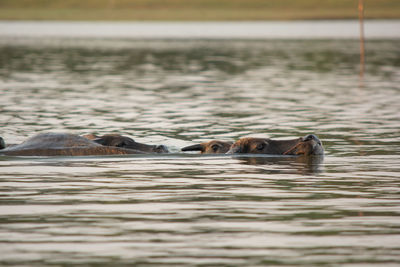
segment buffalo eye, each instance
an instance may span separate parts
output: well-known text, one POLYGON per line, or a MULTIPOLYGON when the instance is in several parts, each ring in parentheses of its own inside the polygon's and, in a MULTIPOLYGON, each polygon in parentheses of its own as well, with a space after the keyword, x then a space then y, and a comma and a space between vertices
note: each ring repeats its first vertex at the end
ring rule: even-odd
POLYGON ((120 140, 119 141, 116 146, 119 147, 126 147, 133 146, 135 142, 133 139, 129 138, 123 138, 120 140))
POLYGON ((215 144, 211 146, 212 149, 215 153, 219 148, 220 147, 216 144, 215 144))
POLYGON ((256 149, 260 151, 264 149, 265 147, 265 143, 261 143, 257 145, 256 149))
POLYGON ((127 145, 125 141, 123 141, 117 144, 116 143, 116 147, 125 147, 127 145))

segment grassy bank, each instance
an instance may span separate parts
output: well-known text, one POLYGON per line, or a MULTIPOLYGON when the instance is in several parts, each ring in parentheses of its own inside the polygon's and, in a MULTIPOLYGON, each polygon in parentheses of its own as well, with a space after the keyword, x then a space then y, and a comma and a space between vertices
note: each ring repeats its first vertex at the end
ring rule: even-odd
MULTIPOLYGON (((327 0, 323 1, 317 0, 84 0, 50 0, 0 0, 0 19, 5 20, 170 20, 187 21, 194 20, 198 21, 211 20, 283 20, 306 19, 357 19, 357 0, 327 0)), ((365 16, 371 19, 383 18, 387 19, 400 18, 400 0, 365 0, 366 9, 365 16)))

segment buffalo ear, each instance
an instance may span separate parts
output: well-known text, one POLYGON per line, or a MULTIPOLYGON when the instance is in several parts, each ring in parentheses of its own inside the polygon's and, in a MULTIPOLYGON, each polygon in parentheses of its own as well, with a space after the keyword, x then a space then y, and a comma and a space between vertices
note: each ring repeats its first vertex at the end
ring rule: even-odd
POLYGON ((93 140, 98 138, 100 137, 94 134, 90 133, 91 134, 86 134, 81 137, 83 137, 93 141, 93 140))
POLYGON ((203 145, 199 144, 194 144, 196 145, 187 146, 182 148, 181 151, 204 151, 204 149, 203 145))

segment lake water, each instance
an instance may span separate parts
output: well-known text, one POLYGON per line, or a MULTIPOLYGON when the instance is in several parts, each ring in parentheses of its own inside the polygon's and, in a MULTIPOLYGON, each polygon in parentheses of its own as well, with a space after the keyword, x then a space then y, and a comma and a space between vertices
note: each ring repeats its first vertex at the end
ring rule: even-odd
MULTIPOLYGON (((373 265, 398 266, 400 259, 400 42, 397 31, 384 38, 377 36, 367 40, 366 72, 363 80, 359 79, 359 45, 356 35, 348 38, 340 35, 342 26, 323 38, 307 35, 284 39, 275 37, 243 38, 236 36, 215 39, 208 36, 181 38, 172 35, 156 38, 94 34, 87 37, 77 34, 44 34, 40 24, 33 23, 30 33, 4 30, 17 24, 2 22, 0 26, 0 135, 9 143, 18 143, 39 132, 104 133, 116 132, 131 136, 142 142, 167 145, 172 153, 168 155, 88 157, 0 157, 0 265, 50 266, 57 265, 224 266, 290 266, 358 266, 373 265), (260 136, 284 139, 302 136, 309 133, 318 135, 326 148, 325 158, 237 157, 222 155, 202 155, 179 152, 181 147, 212 139, 235 140, 244 136, 260 136)), ((78 32, 85 24, 65 23, 69 33, 78 32)), ((64 32, 56 22, 51 28, 53 32, 64 32)), ((242 35, 248 28, 237 28, 242 35)))

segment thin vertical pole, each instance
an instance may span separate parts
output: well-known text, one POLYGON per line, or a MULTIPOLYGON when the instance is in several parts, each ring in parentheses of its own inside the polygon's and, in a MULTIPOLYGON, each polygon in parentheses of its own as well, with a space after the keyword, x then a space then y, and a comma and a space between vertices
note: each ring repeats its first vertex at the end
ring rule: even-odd
POLYGON ((359 18, 360 34, 360 78, 363 78, 364 74, 365 66, 365 55, 364 36, 364 21, 363 23, 364 17, 364 2, 363 0, 359 0, 358 3, 359 18))

